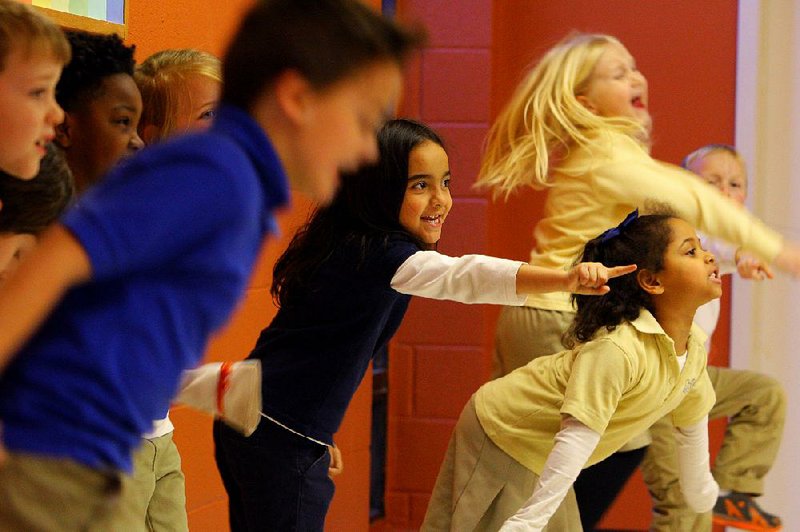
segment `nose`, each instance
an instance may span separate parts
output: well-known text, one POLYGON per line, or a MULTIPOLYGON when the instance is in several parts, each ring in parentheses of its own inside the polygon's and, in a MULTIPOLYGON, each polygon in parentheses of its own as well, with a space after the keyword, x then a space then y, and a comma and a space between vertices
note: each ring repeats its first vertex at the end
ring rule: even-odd
POLYGON ((139 135, 138 132, 134 132, 130 139, 129 144, 129 149, 134 152, 140 150, 146 145, 139 135))
POLYGON ((715 255, 711 252, 709 251, 705 251, 706 255, 705 259, 706 263, 716 263, 716 259, 715 255))
POLYGON ((449 189, 443 186, 433 188, 432 203, 437 207, 441 207, 446 204, 450 194, 449 189))
POLYGON ((62 123, 65 117, 64 112, 60 105, 56 101, 53 95, 51 103, 50 109, 47 116, 49 123, 54 126, 62 123))

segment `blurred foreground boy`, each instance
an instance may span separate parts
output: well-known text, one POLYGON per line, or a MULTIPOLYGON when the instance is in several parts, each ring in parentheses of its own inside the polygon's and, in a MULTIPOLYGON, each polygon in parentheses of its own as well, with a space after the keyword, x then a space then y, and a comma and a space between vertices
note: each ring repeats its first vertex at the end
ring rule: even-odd
POLYGON ((154 146, 121 165, 94 187, 46 235, 0 292, 0 415, 3 442, 9 455, 0 470, 0 530, 119 530, 117 500, 131 465, 131 451, 154 418, 164 411, 175 392, 181 370, 194 367, 201 358, 209 335, 224 323, 240 297, 265 237, 276 226, 271 213, 288 201, 288 183, 321 202, 328 202, 336 188, 340 170, 350 170, 377 157, 375 131, 393 111, 401 88, 401 62, 421 40, 419 34, 402 29, 355 0, 261 0, 247 13, 224 58, 224 86, 219 111, 211 130, 154 146))

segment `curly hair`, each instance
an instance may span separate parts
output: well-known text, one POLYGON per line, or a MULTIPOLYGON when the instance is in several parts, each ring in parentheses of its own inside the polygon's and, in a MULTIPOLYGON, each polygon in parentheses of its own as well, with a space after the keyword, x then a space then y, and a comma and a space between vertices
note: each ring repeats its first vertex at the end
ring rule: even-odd
MULTIPOLYGON (((672 238, 672 232, 668 221, 677 217, 671 210, 664 208, 657 213, 638 217, 625 227, 621 227, 618 235, 611 238, 601 235, 586 243, 580 262, 599 262, 608 267, 636 264, 639 271, 646 270, 655 273, 662 271, 664 266, 664 254, 672 238)), ((602 296, 573 295, 572 299, 577 307, 575 319, 563 339, 566 346, 571 347, 590 340, 601 328, 611 331, 624 321, 632 321, 638 317, 642 309, 654 311, 652 296, 640 287, 636 273, 608 280, 611 291, 602 296)))
POLYGON ((135 63, 134 56, 135 46, 126 46, 117 34, 101 35, 73 30, 65 32, 72 49, 72 59, 65 67, 56 88, 56 99, 60 106, 67 112, 71 111, 85 99, 95 96, 105 78, 117 74, 127 74, 133 76, 135 63))

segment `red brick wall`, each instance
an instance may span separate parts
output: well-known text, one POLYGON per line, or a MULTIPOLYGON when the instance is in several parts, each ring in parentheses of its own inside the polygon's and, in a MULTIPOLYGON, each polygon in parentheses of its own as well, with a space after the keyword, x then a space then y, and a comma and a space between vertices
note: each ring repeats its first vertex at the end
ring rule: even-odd
MULTIPOLYGON (((628 47, 650 82, 650 103, 655 125, 655 156, 674 163, 703 143, 734 141, 736 3, 727 0, 654 2, 634 0, 570 0, 558 2, 522 0, 398 0, 398 13, 401 18, 422 20, 432 33, 429 47, 412 69, 401 114, 422 119, 437 128, 448 142, 453 173, 454 206, 439 249, 447 254, 484 253, 526 260, 532 244, 532 228, 541 214, 544 195, 525 191, 506 202, 492 202, 471 190, 478 168, 481 143, 489 123, 511 94, 527 66, 570 30, 603 32, 618 36, 628 47)), ((496 309, 427 301, 416 299, 392 345, 390 361, 389 436, 387 466, 387 521, 397 526, 419 526, 451 430, 463 404, 488 375, 496 309)), ((649 500, 641 482, 637 477, 604 522, 604 527, 645 529, 649 522, 649 500)), ((723 306, 724 319, 715 338, 713 357, 717 363, 727 364, 727 302, 723 306)))

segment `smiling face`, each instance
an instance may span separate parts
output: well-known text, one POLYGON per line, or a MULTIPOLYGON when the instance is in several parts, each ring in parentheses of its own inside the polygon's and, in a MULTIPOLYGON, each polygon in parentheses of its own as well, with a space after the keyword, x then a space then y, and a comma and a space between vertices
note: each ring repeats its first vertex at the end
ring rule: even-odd
POLYGON ((407 185, 399 216, 401 225, 412 234, 426 244, 435 244, 440 239, 442 227, 452 205, 452 198, 450 192, 450 176, 449 159, 444 149, 433 141, 426 141, 414 147, 409 156, 409 172, 407 185))
POLYGON ((678 304, 688 309, 693 313, 696 308, 705 303, 721 296, 722 288, 718 265, 713 254, 703 249, 694 228, 683 219, 673 218, 668 221, 671 231, 672 237, 664 254, 664 266, 662 271, 656 274, 660 283, 660 289, 654 300, 658 304, 660 298, 662 304, 674 305, 678 304))
POLYGON ((55 100, 55 87, 62 69, 62 64, 49 55, 35 50, 26 55, 21 50, 12 50, 6 58, 5 67, 0 73, 0 168, 10 174, 22 179, 31 179, 37 174, 41 160, 46 151, 46 144, 54 138, 55 128, 63 119, 63 112, 55 100))
POLYGON ((651 123, 651 118, 647 108, 648 100, 648 88, 646 78, 637 68, 634 59, 624 46, 614 43, 609 43, 600 57, 593 71, 587 87, 583 94, 577 96, 578 101, 592 112, 602 117, 625 117, 633 120, 649 130, 651 123))

